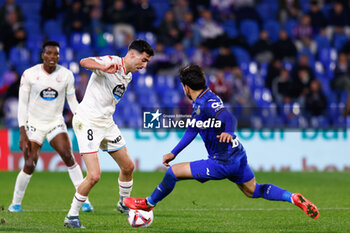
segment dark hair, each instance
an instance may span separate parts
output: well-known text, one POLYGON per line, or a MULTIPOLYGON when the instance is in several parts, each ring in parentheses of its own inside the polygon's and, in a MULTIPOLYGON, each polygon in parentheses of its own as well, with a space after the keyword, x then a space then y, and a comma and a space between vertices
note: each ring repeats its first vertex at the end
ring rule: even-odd
POLYGON ((54 41, 50 41, 52 40, 44 42, 42 46, 42 50, 44 51, 45 47, 50 46, 56 46, 60 48, 60 46, 58 42, 54 41))
POLYGON ((149 56, 153 56, 154 55, 154 51, 153 49, 148 42, 144 41, 146 40, 136 39, 138 40, 135 40, 129 45, 128 50, 132 50, 131 49, 138 51, 140 53, 146 52, 149 56))
POLYGON ((181 68, 180 71, 180 79, 183 85, 187 85, 188 86, 193 90, 198 90, 205 89, 206 87, 206 78, 204 73, 201 68, 197 65, 188 65, 186 66, 181 68))

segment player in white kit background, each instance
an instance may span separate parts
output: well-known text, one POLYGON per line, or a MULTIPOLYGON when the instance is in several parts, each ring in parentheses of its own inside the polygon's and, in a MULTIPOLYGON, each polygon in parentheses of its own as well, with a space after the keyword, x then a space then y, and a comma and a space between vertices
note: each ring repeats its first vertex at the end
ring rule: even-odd
POLYGON ((151 58, 155 54, 152 48, 145 40, 134 40, 129 46, 127 54, 123 58, 116 56, 90 57, 81 60, 80 64, 85 68, 93 71, 90 78, 83 100, 79 105, 73 119, 73 128, 77 137, 80 152, 86 165, 87 175, 84 180, 79 186, 75 194, 69 211, 64 221, 64 225, 69 228, 85 228, 81 224, 79 218, 79 210, 85 201, 92 187, 99 181, 101 173, 99 162, 98 153, 99 148, 108 152, 120 167, 120 172, 118 180, 119 188, 119 200, 116 208, 123 213, 127 213, 128 209, 123 203, 123 198, 130 196, 132 188, 133 182, 132 176, 134 168, 134 164, 129 155, 126 147, 126 143, 118 127, 113 120, 113 115, 116 105, 122 97, 125 92, 134 72, 146 67, 151 58))
MULTIPOLYGON (((19 92, 18 115, 18 120, 20 132, 20 148, 24 153, 25 162, 24 167, 17 176, 12 202, 8 209, 11 212, 22 212, 21 204, 28 184, 35 169, 38 159, 40 150, 46 137, 50 144, 60 156, 68 168, 69 175, 76 189, 83 179, 83 175, 80 166, 76 162, 73 155, 71 142, 67 133, 67 130, 62 113, 65 101, 67 99, 70 109, 74 113, 78 105, 75 93, 74 82, 74 77, 71 71, 62 66, 57 64, 59 59, 59 53, 60 45, 55 41, 46 41, 42 47, 42 54, 43 64, 38 64, 24 71, 21 80, 19 92)), ((88 201, 82 208, 85 213, 94 210, 88 201)))

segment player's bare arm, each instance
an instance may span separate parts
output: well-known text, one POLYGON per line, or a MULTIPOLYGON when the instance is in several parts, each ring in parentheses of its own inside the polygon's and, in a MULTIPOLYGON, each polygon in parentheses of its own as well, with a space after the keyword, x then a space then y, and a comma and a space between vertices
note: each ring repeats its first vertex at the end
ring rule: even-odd
POLYGON ((106 66, 95 61, 94 59, 90 58, 85 58, 80 61, 80 65, 87 69, 91 70, 94 69, 98 69, 104 72, 112 74, 118 72, 120 69, 120 65, 119 65, 115 63, 109 64, 111 65, 106 66))
POLYGON ((233 139, 232 135, 228 134, 230 133, 223 132, 219 135, 217 135, 217 139, 218 138, 220 143, 229 143, 233 141, 233 139))
POLYGON ((168 167, 169 165, 170 167, 169 162, 171 162, 173 159, 174 161, 175 155, 172 153, 167 153, 169 154, 165 154, 163 157, 163 164, 168 167))

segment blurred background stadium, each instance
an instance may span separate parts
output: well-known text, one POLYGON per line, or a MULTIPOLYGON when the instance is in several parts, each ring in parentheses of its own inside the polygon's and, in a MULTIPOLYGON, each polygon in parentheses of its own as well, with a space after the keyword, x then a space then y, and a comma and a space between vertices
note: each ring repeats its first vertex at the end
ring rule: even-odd
MULTIPOLYGON (((229 181, 210 182, 203 184, 192 182, 180 182, 172 195, 155 209, 155 222, 146 232, 349 232, 349 177, 350 163, 348 150, 350 142, 350 100, 348 94, 350 90, 350 1, 346 0, 0 0, 0 232, 71 232, 63 228, 62 224, 74 191, 66 173, 66 167, 59 156, 45 141, 35 171, 51 171, 35 173, 22 204, 26 213, 15 215, 5 212, 11 200, 18 171, 24 165, 23 153, 19 148, 19 135, 17 117, 18 93, 20 78, 24 70, 40 62, 41 43, 46 40, 57 40, 61 46, 59 63, 74 72, 77 98, 81 102, 91 73, 79 65, 80 59, 88 56, 125 55, 130 41, 137 38, 148 40, 156 52, 147 69, 135 74, 127 92, 117 106, 114 118, 126 140, 129 152, 136 166, 133 195, 140 197, 148 195, 163 176, 163 172, 145 172, 165 169, 161 162, 162 156, 176 145, 183 133, 178 131, 141 131, 143 107, 165 107, 191 110, 191 104, 184 96, 177 74, 178 68, 191 62, 204 67, 209 87, 216 92, 239 119, 241 129, 236 132, 247 152, 250 166, 256 171, 259 182, 272 182, 292 191, 301 192, 316 203, 320 211, 320 218, 316 221, 309 219, 300 211, 283 203, 247 200, 229 181), (212 201, 215 196, 220 196, 219 201, 212 201), (283 171, 277 175, 274 171, 283 171)), ((89 195, 94 205, 95 213, 81 215, 84 223, 90 228, 85 232, 134 232, 127 223, 124 215, 115 214, 115 188, 118 168, 109 155, 99 151, 103 179, 89 195)), ((176 159, 175 163, 206 158, 207 153, 201 139, 195 139, 176 159)), ((69 129, 76 161, 84 168, 73 130, 69 129)), ((69 127, 72 115, 67 104, 63 114, 69 127)))
MULTIPOLYGON (((76 87, 78 99, 82 99, 90 74, 79 65, 79 59, 89 56, 116 55, 124 56, 129 42, 135 38, 145 39, 155 48, 156 54, 147 69, 140 74, 136 74, 126 95, 118 106, 115 119, 119 126, 133 128, 142 126, 141 106, 162 106, 168 107, 185 106, 189 104, 184 98, 181 85, 176 77, 178 68, 184 64, 193 63, 199 64, 205 69, 208 76, 208 84, 223 100, 229 106, 233 107, 237 118, 245 114, 244 109, 254 108, 244 117, 245 123, 252 127, 272 126, 303 127, 320 127, 345 126, 349 119, 345 117, 350 111, 348 92, 350 88, 350 68, 349 64, 350 44, 348 37, 350 32, 349 1, 334 0, 243 0, 205 0, 201 1, 175 0, 80 0, 0 0, 0 24, 1 28, 0 43, 0 72, 1 126, 9 128, 17 128, 17 101, 19 78, 24 70, 40 62, 41 43, 45 40, 57 40, 61 46, 60 64, 69 68, 76 76, 76 87)), ((70 111, 66 108, 65 115, 68 124, 71 117, 70 111)))
MULTIPOLYGON (((17 101, 20 76, 25 69, 41 62, 40 54, 42 42, 46 40, 57 40, 61 46, 59 63, 72 71, 76 79, 76 93, 79 101, 83 98, 90 74, 79 65, 80 58, 91 56, 116 55, 125 56, 129 42, 136 38, 148 40, 156 52, 147 69, 135 74, 127 92, 117 106, 114 118, 119 127, 125 129, 125 135, 132 137, 131 147, 138 147, 140 140, 154 140, 155 146, 161 140, 172 138, 161 153, 165 152, 175 145, 179 137, 155 134, 145 136, 135 134, 133 130, 139 130, 142 125, 142 107, 161 107, 191 109, 191 103, 184 97, 182 87, 177 77, 178 68, 191 62, 204 67, 209 85, 240 120, 240 126, 248 129, 273 128, 314 129, 311 133, 299 132, 301 136, 282 145, 277 139, 287 139, 281 131, 270 131, 268 135, 255 132, 238 136, 254 145, 253 154, 261 151, 257 144, 273 138, 276 157, 287 147, 295 149, 295 143, 313 142, 320 139, 325 142, 346 143, 349 123, 350 103, 348 95, 350 88, 350 13, 350 3, 344 0, 158 0, 0 0, 0 124, 3 131, 4 144, 14 157, 10 160, 15 164, 11 169, 18 169, 18 160, 22 154, 18 147, 17 101), (336 130, 330 134, 324 131, 320 132, 319 128, 336 130)), ((302 154, 308 153, 305 148, 316 144, 307 144, 299 154, 297 171, 309 167, 302 154)), ((318 150, 313 152, 316 162, 320 153, 325 156, 329 155, 319 145, 318 150)), ((69 127, 72 115, 67 105, 64 112, 66 121, 69 127)), ((343 144, 326 144, 331 148, 342 148, 343 144)), ((295 155, 290 152, 280 159, 282 164, 285 159, 295 155)), ((345 155, 342 151, 344 157, 340 156, 339 161, 343 170, 345 155)), ((73 138, 73 148, 77 151, 76 142, 73 138)), ((47 163, 44 170, 49 169, 47 163)))

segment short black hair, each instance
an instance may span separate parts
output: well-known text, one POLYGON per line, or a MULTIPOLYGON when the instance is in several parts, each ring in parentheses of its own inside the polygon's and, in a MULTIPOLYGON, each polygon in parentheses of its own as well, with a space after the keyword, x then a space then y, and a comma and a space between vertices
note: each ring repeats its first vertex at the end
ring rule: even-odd
POLYGON ((49 41, 44 42, 42 46, 42 50, 44 51, 45 47, 50 46, 56 46, 60 48, 60 46, 58 42, 56 41, 49 40, 49 41))
POLYGON ((193 90, 198 90, 205 89, 206 87, 206 78, 204 73, 200 66, 192 64, 181 68, 179 73, 180 77, 180 80, 183 85, 187 85, 188 86, 193 90))
POLYGON ((128 50, 134 49, 140 53, 146 52, 149 56, 153 56, 154 55, 154 51, 152 47, 151 47, 149 43, 144 40, 140 39, 136 39, 129 45, 128 50))

